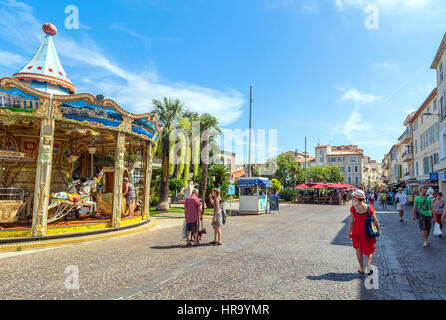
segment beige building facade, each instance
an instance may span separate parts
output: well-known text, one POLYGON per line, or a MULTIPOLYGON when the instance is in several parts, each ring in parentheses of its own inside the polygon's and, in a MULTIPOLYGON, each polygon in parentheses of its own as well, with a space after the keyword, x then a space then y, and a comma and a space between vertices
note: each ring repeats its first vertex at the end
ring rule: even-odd
POLYGON ((358 146, 354 145, 331 146, 329 145, 319 145, 315 147, 315 159, 316 166, 323 167, 329 165, 334 165, 340 168, 344 176, 344 183, 353 185, 362 189, 366 189, 370 187, 371 180, 375 183, 378 178, 376 175, 376 167, 382 166, 379 164, 373 164, 374 170, 371 169, 370 165, 371 161, 369 157, 365 156, 363 150, 358 148, 358 146), (372 179, 370 177, 372 175, 372 179))

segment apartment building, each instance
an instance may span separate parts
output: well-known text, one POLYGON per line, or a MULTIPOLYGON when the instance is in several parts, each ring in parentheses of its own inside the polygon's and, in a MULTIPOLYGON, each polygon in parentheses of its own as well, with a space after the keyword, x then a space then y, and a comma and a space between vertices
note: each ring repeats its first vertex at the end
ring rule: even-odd
POLYGON ((439 185, 440 192, 446 192, 446 120, 445 122, 446 114, 446 84, 444 70, 446 62, 446 33, 445 33, 431 65, 431 69, 436 70, 437 88, 437 99, 438 109, 437 113, 439 118, 439 138, 440 142, 439 159, 439 163, 435 165, 436 173, 438 173, 439 185))
POLYGON ((414 134, 414 123, 413 119, 417 112, 413 112, 407 116, 404 122, 405 130, 398 140, 401 145, 402 157, 402 180, 404 183, 404 187, 408 190, 408 194, 412 195, 417 188, 418 183, 417 182, 415 172, 415 160, 414 156, 415 152, 414 143, 415 145, 414 134))
POLYGON ((439 187, 439 176, 438 171, 441 167, 440 162, 440 117, 437 99, 437 89, 434 89, 420 107, 415 113, 410 121, 413 127, 413 145, 415 178, 417 182, 417 188, 423 187, 433 187, 436 191, 439 187))
POLYGON ((369 190, 378 190, 383 184, 383 173, 382 164, 377 162, 376 160, 369 160, 368 165, 368 172, 366 175, 368 178, 368 182, 369 183, 365 184, 369 190))
POLYGON ((294 157, 295 161, 299 162, 301 164, 302 168, 306 165, 307 169, 309 167, 315 167, 316 165, 316 161, 315 157, 308 155, 308 152, 306 156, 306 158, 304 153, 301 153, 293 151, 288 151, 281 154, 282 156, 286 155, 290 155, 294 157))
POLYGON ((383 163, 382 168, 383 166, 383 173, 384 177, 383 182, 388 186, 393 189, 399 187, 404 187, 402 161, 402 147, 401 143, 396 143, 398 144, 393 145, 389 152, 384 156, 383 163))
POLYGON ((317 145, 315 149, 316 166, 323 167, 329 165, 335 165, 339 167, 344 175, 344 183, 350 184, 360 188, 365 188, 364 181, 368 182, 368 179, 364 179, 366 171, 364 163, 364 158, 365 156, 363 150, 354 145, 333 146, 327 145, 317 145))

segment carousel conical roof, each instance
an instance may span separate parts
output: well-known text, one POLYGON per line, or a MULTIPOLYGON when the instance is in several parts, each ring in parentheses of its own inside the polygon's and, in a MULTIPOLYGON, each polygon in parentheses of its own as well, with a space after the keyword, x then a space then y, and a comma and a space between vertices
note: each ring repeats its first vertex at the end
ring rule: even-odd
MULTIPOLYGON (((51 24, 44 24, 43 29, 46 34, 45 38, 39 49, 31 61, 27 64, 17 73, 13 75, 13 78, 24 81, 31 80, 31 86, 34 87, 32 84, 34 80, 39 82, 48 83, 65 88, 71 94, 75 94, 75 87, 66 73, 60 61, 53 41, 53 36, 58 32, 55 26, 51 24)), ((36 89, 47 92, 49 90, 48 87, 37 86, 36 89)), ((66 94, 66 92, 61 91, 60 94, 66 94)), ((52 91, 54 92, 54 87, 52 91)))

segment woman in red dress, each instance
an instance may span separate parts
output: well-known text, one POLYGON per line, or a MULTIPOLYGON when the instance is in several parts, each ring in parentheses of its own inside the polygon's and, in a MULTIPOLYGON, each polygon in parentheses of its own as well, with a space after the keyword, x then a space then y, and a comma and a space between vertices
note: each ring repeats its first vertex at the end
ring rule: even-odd
MULTIPOLYGON (((356 204, 352 206, 350 210, 351 216, 349 227, 349 237, 353 242, 353 246, 356 250, 357 257, 360 267, 357 271, 361 274, 364 274, 363 254, 367 259, 367 267, 371 265, 376 245, 376 238, 368 238, 366 234, 364 221, 367 217, 367 212, 369 211, 371 216, 374 220, 381 234, 381 229, 378 221, 376 217, 374 208, 364 203, 365 197, 364 191, 360 190, 356 190, 353 194, 356 204)), ((373 273, 371 270, 369 274, 373 273)))

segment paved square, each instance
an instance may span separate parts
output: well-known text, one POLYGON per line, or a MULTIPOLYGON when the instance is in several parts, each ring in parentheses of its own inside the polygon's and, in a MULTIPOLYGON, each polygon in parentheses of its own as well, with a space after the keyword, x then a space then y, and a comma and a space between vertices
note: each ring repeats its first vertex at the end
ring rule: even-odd
POLYGON ((181 227, 177 226, 124 237, 69 246, 14 256, 0 256, 0 268, 5 271, 0 274, 0 299, 354 299, 444 299, 446 295, 446 276, 440 268, 446 263, 446 240, 431 236, 431 247, 423 248, 417 223, 410 220, 411 214, 407 210, 405 222, 400 223, 396 211, 377 212, 384 234, 378 239, 374 262, 379 269, 379 290, 367 290, 364 285, 364 276, 359 275, 355 252, 347 235, 349 216, 349 206, 283 205, 279 215, 229 217, 227 224, 223 228, 222 246, 214 247, 205 244, 213 238, 210 221, 206 221, 208 234, 204 236, 203 245, 197 248, 184 248, 184 242, 180 239, 181 227), (69 291, 65 287, 65 268, 70 265, 79 267, 80 290, 69 291))

